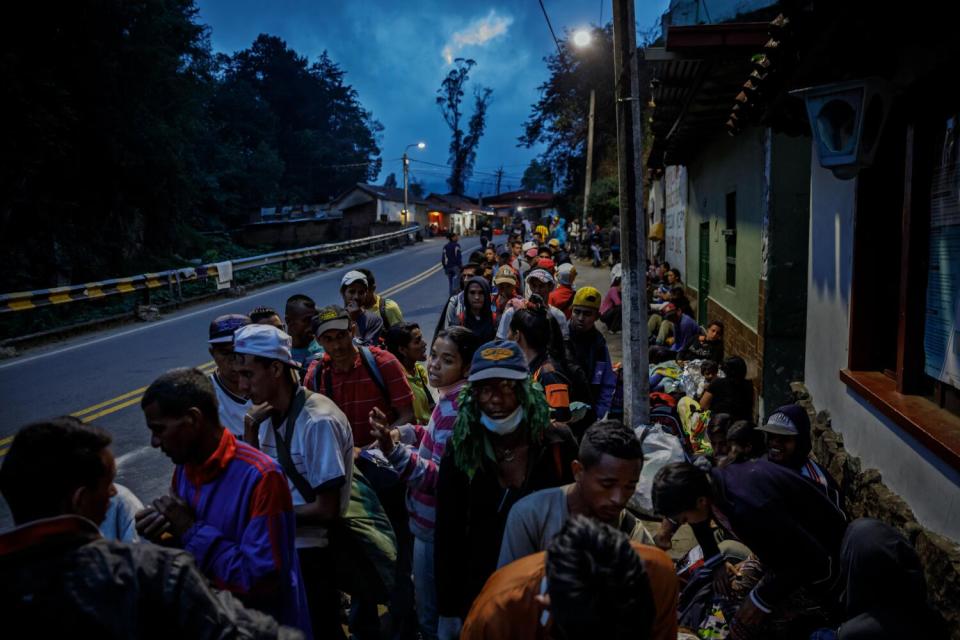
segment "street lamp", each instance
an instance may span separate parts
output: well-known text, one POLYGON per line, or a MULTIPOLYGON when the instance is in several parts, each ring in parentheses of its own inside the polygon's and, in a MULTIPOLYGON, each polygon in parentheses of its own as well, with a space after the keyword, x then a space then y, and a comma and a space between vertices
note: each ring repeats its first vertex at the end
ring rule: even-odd
MULTIPOLYGON (((585 234, 588 205, 590 195, 592 178, 592 162, 595 112, 595 90, 591 87, 590 94, 588 124, 588 136, 587 147, 586 170, 584 192, 584 199, 580 223, 581 237, 590 237, 585 234)), ((588 47, 591 43, 592 37, 589 31, 585 29, 581 29, 573 34, 573 42, 575 46, 581 49, 588 47)))
POLYGON ((410 144, 406 146, 402 157, 403 167, 404 206, 402 214, 402 225, 407 227, 408 217, 408 186, 409 160, 407 152, 411 147, 415 147, 419 150, 423 150, 426 146, 425 142, 420 141, 420 142, 410 144))

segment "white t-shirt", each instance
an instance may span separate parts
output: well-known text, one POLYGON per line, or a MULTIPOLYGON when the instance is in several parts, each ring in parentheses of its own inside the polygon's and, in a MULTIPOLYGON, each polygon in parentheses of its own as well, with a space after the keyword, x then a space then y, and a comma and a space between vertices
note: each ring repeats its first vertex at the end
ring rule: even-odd
MULTIPOLYGON (((497 333, 497 339, 506 340, 508 336, 510 328, 510 324, 515 313, 514 307, 507 307, 502 316, 497 333)), ((569 333, 568 322, 563 312, 556 308, 548 305, 548 309, 550 313, 557 321, 564 339, 569 337, 569 333)))
POLYGON ((216 371, 210 376, 217 397, 219 417, 221 425, 228 429, 233 435, 242 441, 244 434, 244 417, 252 405, 251 401, 236 395, 227 389, 216 371))
MULTIPOLYGON (((325 489, 337 485, 340 489, 340 514, 345 514, 349 503, 353 470, 354 447, 351 426, 345 415, 330 399, 319 393, 310 393, 296 420, 293 440, 290 444, 290 455, 294 466, 313 489, 325 489)), ((296 544, 297 548, 306 547, 327 546, 327 532, 325 527, 297 525, 296 544)), ((260 424, 259 438, 262 451, 279 462, 272 420, 267 420, 260 424)), ((307 504, 305 500, 292 481, 288 480, 294 506, 307 504)), ((285 423, 279 427, 285 435, 285 423)))

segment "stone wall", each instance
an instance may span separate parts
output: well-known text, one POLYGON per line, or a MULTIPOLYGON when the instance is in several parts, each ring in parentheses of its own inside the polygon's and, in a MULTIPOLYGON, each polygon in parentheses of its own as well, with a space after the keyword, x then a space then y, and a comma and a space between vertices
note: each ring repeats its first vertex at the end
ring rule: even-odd
POLYGON ((831 473, 844 491, 847 513, 853 518, 872 517, 887 523, 899 530, 914 546, 924 567, 930 601, 943 617, 950 631, 950 640, 960 640, 960 547, 949 539, 931 532, 918 523, 909 505, 884 484, 880 472, 875 469, 862 469, 860 460, 847 452, 844 447, 843 436, 832 429, 830 416, 825 410, 818 413, 806 388, 800 381, 791 385, 798 403, 809 413, 813 434, 813 451, 818 461, 831 473))

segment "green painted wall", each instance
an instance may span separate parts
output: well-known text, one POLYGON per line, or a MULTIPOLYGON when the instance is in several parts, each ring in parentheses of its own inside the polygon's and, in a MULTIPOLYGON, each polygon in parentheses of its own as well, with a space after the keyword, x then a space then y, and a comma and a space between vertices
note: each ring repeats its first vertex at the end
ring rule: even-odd
POLYGON ((734 138, 723 132, 704 141, 704 148, 688 167, 689 197, 686 218, 686 267, 682 276, 689 287, 698 289, 699 231, 701 222, 710 221, 710 296, 756 332, 758 324, 758 299, 761 268, 761 227, 764 204, 763 186, 764 178, 763 129, 751 128, 734 138), (726 194, 736 192, 737 223, 736 246, 737 275, 734 288, 726 285, 726 242, 722 233, 726 226, 726 194))

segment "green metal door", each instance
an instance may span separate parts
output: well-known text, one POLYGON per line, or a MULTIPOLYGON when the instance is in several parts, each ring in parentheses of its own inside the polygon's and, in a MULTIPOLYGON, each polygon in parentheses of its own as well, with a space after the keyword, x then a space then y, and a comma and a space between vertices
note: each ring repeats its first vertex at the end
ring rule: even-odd
POLYGON ((709 294, 710 270, 709 247, 709 222, 700 223, 699 240, 699 269, 698 290, 698 321, 701 325, 705 325, 707 321, 707 298, 709 294))

